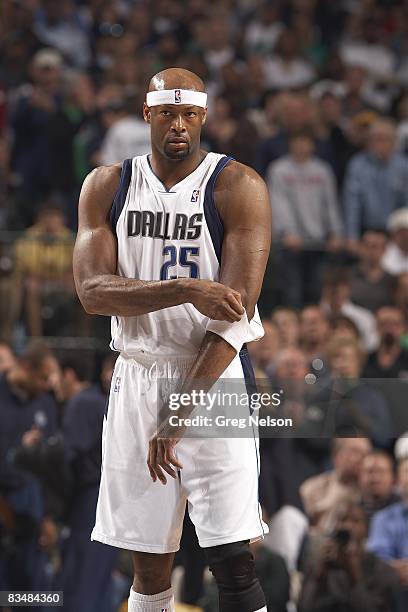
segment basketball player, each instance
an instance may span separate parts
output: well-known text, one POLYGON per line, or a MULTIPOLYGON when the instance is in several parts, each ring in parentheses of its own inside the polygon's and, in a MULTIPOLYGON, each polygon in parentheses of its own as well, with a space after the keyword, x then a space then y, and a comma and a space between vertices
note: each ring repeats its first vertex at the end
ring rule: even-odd
POLYGON ((96 168, 85 180, 79 202, 79 228, 74 257, 74 273, 78 294, 87 313, 112 316, 112 348, 120 352, 113 376, 107 413, 104 420, 102 474, 93 540, 133 551, 134 580, 129 599, 129 612, 154 612, 173 611, 174 603, 170 579, 174 554, 178 549, 186 504, 219 589, 220 612, 250 612, 266 609, 264 595, 255 574, 249 542, 261 538, 266 528, 261 518, 257 495, 258 464, 256 439, 200 439, 183 435, 166 421, 157 429, 157 391, 155 380, 178 377, 190 391, 198 379, 244 378, 250 365, 244 343, 262 337, 263 331, 256 307, 270 246, 271 217, 266 184, 253 170, 225 156, 200 150, 200 133, 207 114, 205 87, 196 74, 174 67, 152 77, 144 106, 144 118, 151 128, 152 154, 126 160, 120 165, 96 168))

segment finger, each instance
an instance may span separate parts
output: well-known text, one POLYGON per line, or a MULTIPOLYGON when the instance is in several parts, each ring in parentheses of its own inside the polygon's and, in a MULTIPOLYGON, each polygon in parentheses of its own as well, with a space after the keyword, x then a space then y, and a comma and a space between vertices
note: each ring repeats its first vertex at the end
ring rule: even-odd
POLYGON ((155 481, 156 483, 157 477, 155 473, 149 464, 148 463, 148 467, 150 474, 151 477, 154 483, 155 481))
POLYGON ((170 464, 166 462, 162 462, 164 463, 160 464, 161 469, 163 470, 168 474, 174 479, 178 478, 177 477, 177 474, 170 464))
POLYGON ((166 456, 166 460, 170 463, 175 467, 179 469, 183 469, 183 466, 176 456, 174 451, 174 447, 170 446, 167 449, 166 456))
POLYGON ((230 304, 224 303, 221 307, 223 313, 222 316, 222 320, 227 320, 231 322, 236 322, 240 320, 242 316, 242 313, 238 314, 236 310, 232 309, 229 305, 230 304))
POLYGON ((235 312, 240 315, 244 314, 244 309, 242 304, 241 301, 241 297, 239 293, 238 296, 234 293, 231 292, 226 294, 226 300, 233 310, 235 312))
POLYGON ((160 482, 164 485, 167 483, 167 480, 161 468, 162 467, 157 464, 155 464, 154 467, 155 472, 160 482))
POLYGON ((166 484, 167 480, 162 470, 163 464, 165 463, 164 458, 164 454, 162 444, 163 443, 159 440, 157 444, 157 451, 155 461, 153 465, 153 468, 162 484, 166 484))
POLYGON ((158 463, 162 469, 175 479, 177 478, 177 475, 171 464, 169 460, 168 455, 167 449, 168 443, 164 441, 160 442, 159 440, 160 452, 158 460, 158 463))
POLYGON ((153 461, 154 452, 153 447, 154 449, 155 440, 150 440, 148 448, 148 452, 147 463, 151 478, 152 478, 153 482, 157 481, 157 477, 152 467, 153 461))

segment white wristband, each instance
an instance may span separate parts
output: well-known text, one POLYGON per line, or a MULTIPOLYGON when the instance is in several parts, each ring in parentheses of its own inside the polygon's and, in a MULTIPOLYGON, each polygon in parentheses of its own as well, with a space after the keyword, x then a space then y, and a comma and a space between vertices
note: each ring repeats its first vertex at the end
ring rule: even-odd
POLYGON ((241 349, 244 343, 258 340, 264 336, 264 331, 257 307, 256 306, 254 316, 249 323, 246 312, 246 310, 239 321, 233 323, 210 319, 207 324, 206 330, 217 334, 230 344, 236 351, 238 353, 241 349))

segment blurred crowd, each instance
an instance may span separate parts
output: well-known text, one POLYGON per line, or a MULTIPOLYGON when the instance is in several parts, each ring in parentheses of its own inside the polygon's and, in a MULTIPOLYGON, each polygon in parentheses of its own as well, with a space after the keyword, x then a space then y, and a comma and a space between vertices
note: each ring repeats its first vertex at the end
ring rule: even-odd
MULTIPOLYGON (((140 116, 148 81, 157 71, 174 65, 192 70, 204 79, 209 97, 209 113, 202 137, 203 148, 228 155, 255 168, 267 181, 273 213, 273 244, 259 304, 266 336, 249 347, 258 379, 266 389, 283 392, 279 413, 294 419, 292 435, 262 439, 261 501, 271 534, 253 550, 270 611, 282 612, 296 601, 299 612, 399 611, 408 610, 408 445, 398 437, 408 430, 404 407, 408 377, 408 4, 407 0, 216 0, 2 0, 0 7, 0 335, 0 419, 0 588, 64 588, 67 611, 115 612, 126 598, 132 574, 128 556, 89 540, 100 473, 100 431, 114 358, 97 359, 83 351, 55 353, 45 346, 28 342, 33 336, 51 340, 94 337, 108 345, 108 320, 86 316, 77 301, 72 276, 72 252, 77 222, 77 201, 83 178, 95 167, 149 152, 149 129, 140 116)), ((186 569, 180 599, 213 612, 217 600, 188 519, 179 563, 186 569)))

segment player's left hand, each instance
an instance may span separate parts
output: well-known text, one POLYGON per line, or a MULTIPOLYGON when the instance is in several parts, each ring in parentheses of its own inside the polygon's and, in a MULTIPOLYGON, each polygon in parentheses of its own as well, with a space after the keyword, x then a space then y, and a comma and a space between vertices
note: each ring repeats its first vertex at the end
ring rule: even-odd
POLYGON ((175 447, 182 435, 185 428, 171 426, 167 418, 161 425, 158 430, 150 440, 147 459, 147 464, 154 483, 158 478, 162 484, 166 484, 167 480, 163 470, 172 477, 176 479, 177 475, 176 469, 182 469, 182 465, 177 458, 174 451, 175 447))

